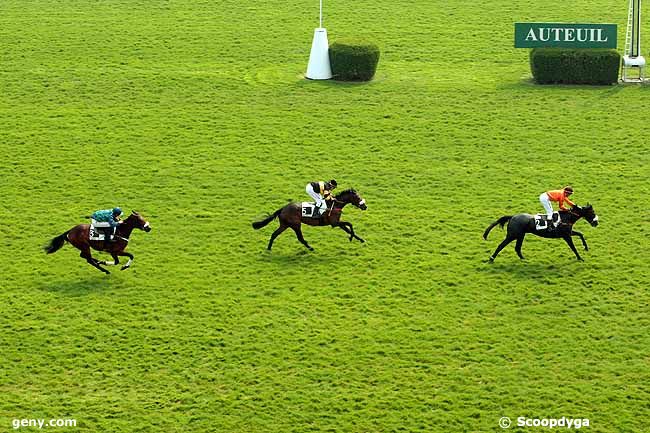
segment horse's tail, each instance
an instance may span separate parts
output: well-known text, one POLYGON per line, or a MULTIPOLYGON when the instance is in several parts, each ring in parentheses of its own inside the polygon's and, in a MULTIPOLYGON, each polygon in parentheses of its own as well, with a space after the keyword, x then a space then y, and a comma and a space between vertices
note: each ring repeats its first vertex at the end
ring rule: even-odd
POLYGON ((489 226, 488 226, 483 235, 483 237, 486 241, 490 231, 497 225, 500 225, 502 229, 506 223, 513 217, 511 216, 503 216, 494 222, 489 226))
POLYGON ((280 208, 274 213, 268 216, 268 217, 263 220, 255 222, 252 223, 252 227, 256 230, 266 226, 267 225, 273 220, 278 217, 278 216, 282 210, 282 208, 280 208))
POLYGON ((69 232, 70 231, 66 231, 66 232, 52 239, 49 244, 44 247, 44 251, 45 250, 47 254, 51 254, 57 251, 61 248, 62 248, 65 243, 67 240, 67 236, 69 232))

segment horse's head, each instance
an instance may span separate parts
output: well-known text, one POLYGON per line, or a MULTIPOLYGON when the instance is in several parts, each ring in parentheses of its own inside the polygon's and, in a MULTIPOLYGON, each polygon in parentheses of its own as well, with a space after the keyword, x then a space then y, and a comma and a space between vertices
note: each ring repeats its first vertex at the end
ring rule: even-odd
POLYGON ((599 223, 598 217, 593 208, 591 204, 587 204, 585 207, 575 206, 575 208, 579 215, 589 222, 591 226, 596 227, 599 223))
POLYGON ((366 210, 367 206, 364 199, 358 194, 356 190, 352 189, 347 190, 343 191, 336 196, 335 199, 340 202, 345 203, 349 203, 362 210, 366 210))
POLYGON ((594 227, 598 226, 599 222, 599 219, 593 208, 593 206, 589 204, 586 205, 588 206, 583 207, 584 217, 590 224, 594 227))
POLYGON ((147 232, 151 231, 151 227, 148 221, 145 220, 140 214, 133 210, 132 209, 132 213, 125 219, 125 223, 129 224, 133 227, 143 230, 147 232))

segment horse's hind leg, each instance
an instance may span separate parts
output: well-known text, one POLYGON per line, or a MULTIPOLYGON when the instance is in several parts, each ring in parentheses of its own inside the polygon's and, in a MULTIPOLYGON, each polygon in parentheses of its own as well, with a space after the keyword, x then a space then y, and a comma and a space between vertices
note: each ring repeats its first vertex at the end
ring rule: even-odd
POLYGON ((82 250, 81 254, 80 252, 80 257, 84 258, 87 262, 101 271, 107 274, 110 274, 110 272, 100 266, 100 262, 96 259, 91 256, 90 250, 82 250))
POLYGON ((286 230, 288 226, 285 225, 281 223, 280 227, 274 231, 271 237, 267 248, 269 251, 273 248, 272 247, 274 241, 282 232, 286 230))
POLYGON ((311 251, 313 251, 313 248, 307 243, 302 234, 300 226, 296 226, 291 226, 291 227, 294 231, 299 241, 304 245, 311 251))
POLYGON ((121 267, 121 270, 125 270, 129 268, 134 258, 134 256, 130 253, 123 251, 119 251, 121 252, 112 252, 111 255, 113 259, 113 261, 112 262, 102 261, 98 264, 110 266, 115 265, 119 265, 120 261, 118 256, 124 256, 129 257, 129 259, 125 265, 121 267))
POLYGON ((522 234, 521 236, 517 238, 517 241, 515 246, 515 250, 517 254, 521 260, 524 260, 524 257, 521 252, 522 245, 525 237, 525 234, 522 234))
POLYGON ((505 240, 501 242, 489 259, 490 262, 493 262, 502 249, 517 238, 513 237, 507 236, 505 240))

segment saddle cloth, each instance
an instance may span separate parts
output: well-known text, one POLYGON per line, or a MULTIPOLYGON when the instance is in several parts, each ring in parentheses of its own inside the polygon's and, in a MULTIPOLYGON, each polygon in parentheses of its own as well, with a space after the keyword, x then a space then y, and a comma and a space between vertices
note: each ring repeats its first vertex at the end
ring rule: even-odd
MULTIPOLYGON (((535 226, 536 230, 540 231, 541 230, 545 230, 552 228, 553 224, 552 225, 552 220, 549 220, 546 214, 534 214, 535 226)), ((553 213, 555 219, 559 221, 561 219, 557 211, 553 213)))
POLYGON ((91 223, 89 231, 89 240, 102 241, 105 239, 105 235, 104 230, 109 227, 110 227, 110 223, 106 222, 99 222, 91 219, 91 223))
POLYGON ((314 203, 305 202, 301 202, 301 213, 303 217, 314 217, 314 213, 315 213, 317 208, 314 203))

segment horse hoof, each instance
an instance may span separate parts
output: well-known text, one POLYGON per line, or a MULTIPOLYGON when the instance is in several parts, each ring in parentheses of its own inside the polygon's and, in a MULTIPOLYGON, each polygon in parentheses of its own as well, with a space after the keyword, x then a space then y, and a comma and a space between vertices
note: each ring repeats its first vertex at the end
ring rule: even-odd
POLYGON ((123 271, 129 268, 131 266, 125 266, 127 265, 121 267, 122 272, 123 271))

